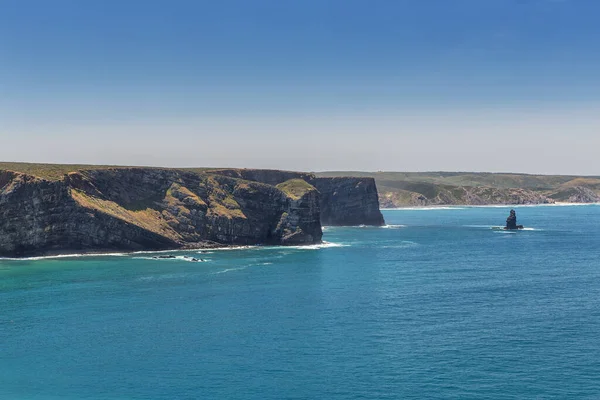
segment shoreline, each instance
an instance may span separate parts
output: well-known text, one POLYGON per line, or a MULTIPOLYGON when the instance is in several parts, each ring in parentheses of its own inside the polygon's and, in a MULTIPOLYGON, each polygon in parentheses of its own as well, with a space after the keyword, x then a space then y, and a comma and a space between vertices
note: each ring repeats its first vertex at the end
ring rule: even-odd
POLYGON ((426 210, 449 210, 456 209, 479 208, 501 208, 534 207, 554 207, 577 206, 599 206, 600 202, 590 203, 579 203, 558 202, 554 203, 524 204, 498 204, 476 205, 457 204, 447 205, 410 206, 387 208, 381 208, 380 211, 426 210))

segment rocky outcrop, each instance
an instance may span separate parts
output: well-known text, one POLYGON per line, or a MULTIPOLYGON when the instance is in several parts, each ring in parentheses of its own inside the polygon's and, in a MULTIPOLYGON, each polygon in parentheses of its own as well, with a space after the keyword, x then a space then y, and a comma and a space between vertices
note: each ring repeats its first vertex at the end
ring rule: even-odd
POLYGON ((510 210, 509 216, 506 221, 506 225, 504 229, 511 230, 523 229, 523 225, 517 225, 517 221, 516 214, 515 210, 510 210))
POLYGON ((0 172, 0 256, 12 257, 74 252, 156 250, 208 246, 218 244, 274 244, 285 245, 319 243, 322 236, 320 221, 320 192, 305 181, 300 193, 271 185, 214 174, 208 174, 166 169, 140 168, 119 168, 113 169, 85 170, 69 173, 59 180, 47 180, 20 173, 6 171, 0 172))
POLYGON ((351 226, 358 225, 371 225, 380 226, 385 224, 384 219, 379 208, 379 201, 377 187, 373 178, 349 177, 318 177, 313 174, 297 172, 270 170, 252 169, 222 169, 209 172, 218 174, 274 185, 293 179, 303 180, 313 186, 319 191, 320 197, 321 221, 323 225, 351 226))
POLYGON ((287 210, 281 216, 273 235, 282 244, 300 244, 314 242, 314 236, 316 232, 321 237, 322 233, 320 218, 320 214, 313 214, 308 210, 319 209, 320 201, 319 193, 314 187, 303 180, 299 179, 292 179, 275 186, 288 196, 287 210))

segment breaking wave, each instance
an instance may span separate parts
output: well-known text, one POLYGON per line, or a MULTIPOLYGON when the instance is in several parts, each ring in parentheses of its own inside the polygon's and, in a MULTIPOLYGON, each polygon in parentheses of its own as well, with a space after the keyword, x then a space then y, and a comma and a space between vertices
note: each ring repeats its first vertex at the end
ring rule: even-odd
POLYGON ((18 258, 4 257, 0 257, 0 261, 31 261, 44 260, 57 259, 70 258, 93 257, 119 257, 128 256, 128 253, 77 253, 73 254, 67 254, 57 255, 41 256, 18 258))

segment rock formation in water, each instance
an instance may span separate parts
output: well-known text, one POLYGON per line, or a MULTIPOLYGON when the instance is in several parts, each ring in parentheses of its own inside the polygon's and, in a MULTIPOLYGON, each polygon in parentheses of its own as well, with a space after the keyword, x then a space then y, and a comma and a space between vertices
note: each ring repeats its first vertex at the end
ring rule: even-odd
POLYGON ((514 210, 510 210, 510 214, 506 221, 506 225, 504 229, 511 230, 523 229, 523 225, 517 225, 517 222, 516 213, 514 210))
POLYGON ((290 245, 317 243, 321 241, 321 206, 328 211, 325 219, 345 218, 349 222, 359 224, 384 223, 372 217, 374 206, 380 216, 375 186, 366 190, 370 182, 348 178, 348 182, 329 183, 321 182, 319 191, 313 184, 317 184, 312 175, 279 171, 255 173, 258 179, 221 173, 203 173, 170 169, 148 168, 107 168, 74 171, 54 180, 12 171, 0 171, 0 256, 11 257, 66 253, 114 251, 159 250, 229 245, 271 244, 290 245), (324 202, 320 190, 325 190, 324 202))

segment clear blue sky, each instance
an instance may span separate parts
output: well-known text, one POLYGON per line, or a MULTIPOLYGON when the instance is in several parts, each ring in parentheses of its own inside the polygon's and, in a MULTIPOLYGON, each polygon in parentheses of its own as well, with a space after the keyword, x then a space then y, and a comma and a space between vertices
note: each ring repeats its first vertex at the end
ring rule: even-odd
POLYGON ((41 0, 0 0, 0 160, 53 162, 135 164, 177 166, 237 166, 316 170, 460 170, 600 174, 597 152, 600 141, 600 0, 397 0, 389 1, 319 0, 121 1, 41 0))

